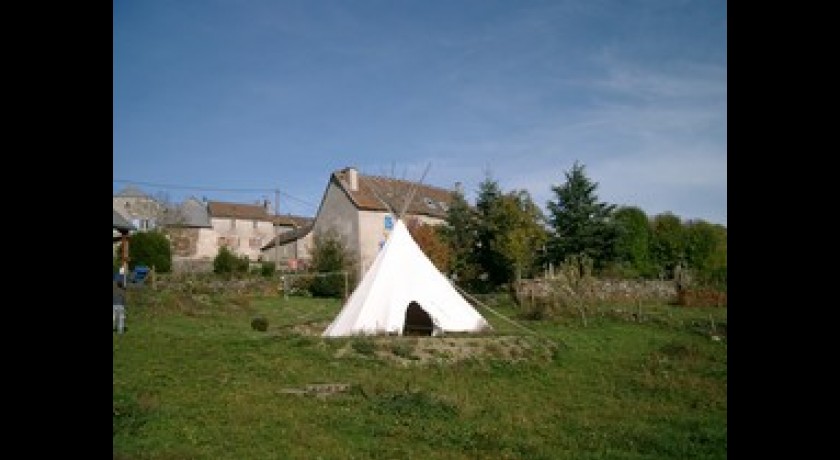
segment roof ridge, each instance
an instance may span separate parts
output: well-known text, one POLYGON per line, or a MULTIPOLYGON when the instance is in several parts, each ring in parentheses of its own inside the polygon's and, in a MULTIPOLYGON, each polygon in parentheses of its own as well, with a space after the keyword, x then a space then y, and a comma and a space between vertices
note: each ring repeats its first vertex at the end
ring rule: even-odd
POLYGON ((404 179, 389 178, 384 176, 363 174, 360 173, 359 176, 361 177, 377 179, 389 181, 401 182, 407 185, 416 185, 420 187, 424 187, 446 191, 449 191, 445 187, 437 186, 422 182, 418 181, 412 181, 404 179))

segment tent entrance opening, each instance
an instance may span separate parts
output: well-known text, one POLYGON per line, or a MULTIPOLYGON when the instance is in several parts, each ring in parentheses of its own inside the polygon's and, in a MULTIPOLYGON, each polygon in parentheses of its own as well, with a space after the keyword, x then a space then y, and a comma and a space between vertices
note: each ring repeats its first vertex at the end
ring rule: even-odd
POLYGON ((407 308, 403 331, 403 336, 431 336, 433 332, 433 323, 429 314, 416 302, 412 301, 407 308))

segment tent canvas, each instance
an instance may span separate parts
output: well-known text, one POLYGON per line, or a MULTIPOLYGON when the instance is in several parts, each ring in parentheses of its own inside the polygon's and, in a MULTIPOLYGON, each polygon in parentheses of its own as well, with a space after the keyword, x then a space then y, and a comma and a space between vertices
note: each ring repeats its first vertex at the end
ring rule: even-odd
POLYGON ((322 335, 328 337, 363 335, 400 335, 418 333, 425 335, 438 335, 448 332, 479 332, 490 328, 489 324, 434 265, 423 252, 411 236, 402 219, 397 219, 393 231, 359 284, 336 317, 322 335))

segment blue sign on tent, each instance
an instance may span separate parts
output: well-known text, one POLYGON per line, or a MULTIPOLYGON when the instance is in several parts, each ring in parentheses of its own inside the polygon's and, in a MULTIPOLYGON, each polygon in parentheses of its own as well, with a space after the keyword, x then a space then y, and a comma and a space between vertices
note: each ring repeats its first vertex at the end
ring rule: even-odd
POLYGON ((392 216, 388 215, 387 214, 384 218, 384 228, 387 230, 392 230, 393 228, 393 220, 392 216))

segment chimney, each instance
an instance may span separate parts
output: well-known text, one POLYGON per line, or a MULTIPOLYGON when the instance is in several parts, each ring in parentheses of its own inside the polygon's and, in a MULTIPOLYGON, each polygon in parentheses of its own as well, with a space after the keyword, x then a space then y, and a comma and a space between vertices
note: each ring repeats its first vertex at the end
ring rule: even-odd
POLYGON ((462 183, 460 181, 456 181, 454 186, 454 190, 460 194, 463 195, 464 193, 464 191, 462 183))
POLYGON ((349 167, 345 169, 346 173, 346 176, 349 188, 352 192, 358 191, 358 172, 355 167, 349 167))

